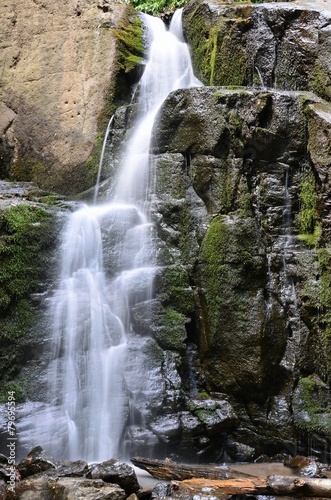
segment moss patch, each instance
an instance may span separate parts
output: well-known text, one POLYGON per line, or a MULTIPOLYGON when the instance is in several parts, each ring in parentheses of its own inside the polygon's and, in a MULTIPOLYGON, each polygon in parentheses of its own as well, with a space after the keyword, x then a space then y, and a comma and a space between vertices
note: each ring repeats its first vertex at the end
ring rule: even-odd
POLYGON ((318 222, 318 212, 317 207, 318 199, 317 186, 312 172, 310 172, 304 176, 301 182, 299 195, 300 205, 300 209, 296 221, 299 231, 299 238, 308 245, 316 247, 320 234, 320 225, 318 222))
POLYGON ((250 23, 249 18, 245 19, 233 19, 221 18, 216 25, 211 27, 205 22, 204 17, 200 12, 200 5, 188 16, 186 23, 186 29, 190 43, 196 72, 199 78, 205 83, 209 85, 238 86, 245 85, 247 78, 248 61, 246 51, 242 46, 241 37, 241 32, 243 25, 250 23))
POLYGON ((182 350, 184 347, 184 342, 187 336, 185 326, 187 319, 184 315, 178 312, 169 306, 166 310, 164 317, 162 321, 163 325, 158 332, 154 333, 157 340, 165 349, 176 350, 182 350))
POLYGON ((3 205, 0 209, 0 322, 1 362, 0 376, 5 388, 13 384, 12 380, 19 371, 27 344, 28 335, 36 319, 31 301, 30 294, 38 290, 47 267, 48 258, 47 253, 54 244, 51 233, 54 220, 52 213, 39 206, 25 203, 21 203, 15 206, 3 205))
POLYGON ((144 50, 143 43, 143 33, 141 21, 139 17, 131 12, 130 16, 120 24, 119 28, 113 30, 117 39, 118 45, 119 57, 118 59, 119 67, 127 73, 133 70, 137 65, 141 64, 144 50))
POLYGON ((331 84, 328 73, 317 63, 312 71, 311 76, 309 83, 309 89, 315 93, 322 98, 328 101, 331 101, 331 84))
POLYGON ((331 416, 329 390, 328 386, 321 381, 317 376, 311 376, 300 379, 294 399, 294 412, 296 425, 302 430, 311 433, 317 432, 331 438, 331 416))
POLYGON ((225 219, 223 216, 219 216, 213 219, 204 239, 200 257, 205 264, 205 280, 208 285, 206 291, 206 298, 209 312, 211 336, 213 337, 217 327, 218 320, 221 302, 220 291, 220 285, 223 272, 223 262, 225 249, 226 233, 225 219))
POLYGON ((164 290, 160 297, 163 305, 172 307, 177 312, 185 315, 191 313, 194 309, 194 292, 190 286, 187 272, 185 269, 176 267, 177 268, 168 268, 164 270, 163 277, 163 284, 164 290))

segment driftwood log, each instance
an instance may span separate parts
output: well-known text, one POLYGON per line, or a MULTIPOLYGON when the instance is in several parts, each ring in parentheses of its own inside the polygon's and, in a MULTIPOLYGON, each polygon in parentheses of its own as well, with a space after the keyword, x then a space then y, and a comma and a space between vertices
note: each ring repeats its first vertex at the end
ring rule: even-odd
POLYGON ((235 479, 214 480, 201 478, 182 481, 172 481, 172 488, 175 493, 194 495, 201 492, 202 488, 208 489, 208 494, 217 496, 217 493, 224 493, 232 495, 238 495, 253 494, 258 495, 281 496, 312 497, 316 497, 331 498, 331 479, 312 478, 292 476, 269 476, 267 477, 262 477, 235 479))
POLYGON ((131 459, 131 461, 135 466, 148 472, 155 478, 168 481, 173 480, 177 480, 182 481, 188 479, 198 478, 219 479, 225 479, 249 477, 255 478, 254 475, 244 473, 232 470, 230 467, 222 465, 219 466, 203 465, 179 464, 169 459, 161 460, 155 460, 144 458, 136 457, 131 459))
POLYGON ((174 493, 190 495, 199 494, 203 488, 216 497, 219 494, 242 495, 248 494, 278 496, 313 497, 331 498, 331 479, 316 478, 280 475, 272 475, 265 477, 258 477, 233 470, 227 466, 195 465, 181 464, 168 460, 154 460, 142 458, 132 458, 131 462, 137 467, 149 472, 155 478, 171 482, 174 493))

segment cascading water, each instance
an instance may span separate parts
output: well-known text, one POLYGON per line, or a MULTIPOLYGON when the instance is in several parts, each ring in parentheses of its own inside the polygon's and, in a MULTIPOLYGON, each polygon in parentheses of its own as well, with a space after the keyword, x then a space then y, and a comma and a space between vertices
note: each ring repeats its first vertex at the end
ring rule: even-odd
POLYGON ((168 31, 161 20, 144 15, 143 19, 149 38, 149 55, 145 70, 139 85, 138 118, 132 134, 127 143, 113 199, 107 204, 82 207, 71 216, 63 237, 63 247, 61 283, 52 301, 53 321, 53 357, 48 372, 50 383, 50 406, 38 416, 38 430, 21 428, 21 436, 28 435, 26 446, 40 444, 55 456, 92 461, 101 461, 113 456, 122 457, 121 442, 129 413, 129 395, 126 389, 122 371, 126 354, 128 334, 131 330, 129 306, 133 306, 132 284, 138 280, 142 283, 139 301, 148 300, 152 295, 152 282, 156 264, 154 254, 148 204, 149 198, 149 145, 155 116, 162 103, 169 93, 176 89, 202 85, 193 74, 188 48, 183 39, 181 24, 181 10, 175 13, 168 31), (112 269, 104 270, 103 255, 105 251, 112 256, 112 269), (104 233, 107 232, 107 248, 103 247, 104 233))

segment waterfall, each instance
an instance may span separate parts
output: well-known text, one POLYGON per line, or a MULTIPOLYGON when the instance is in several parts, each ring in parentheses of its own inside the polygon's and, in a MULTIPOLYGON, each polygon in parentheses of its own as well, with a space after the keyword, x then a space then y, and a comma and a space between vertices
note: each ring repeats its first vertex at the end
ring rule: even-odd
POLYGON ((129 396, 122 373, 128 344, 128 335, 132 333, 129 308, 135 301, 146 301, 152 297, 152 283, 156 266, 148 204, 149 198, 149 145, 155 116, 165 98, 172 90, 201 85, 193 74, 188 48, 183 39, 181 24, 181 10, 177 10, 168 31, 161 20, 147 15, 142 16, 148 35, 149 50, 146 67, 139 84, 137 121, 131 136, 127 141, 113 198, 106 204, 85 205, 71 215, 63 234, 62 267, 59 287, 53 297, 51 306, 53 323, 52 357, 47 374, 49 382, 49 406, 40 410, 34 430, 30 421, 21 424, 21 438, 28 449, 39 444, 56 457, 100 461, 123 455, 121 442, 129 414, 129 396), (105 269, 103 258, 105 251, 112 261, 111 269, 105 269), (137 299, 133 292, 138 281, 140 292, 137 299))

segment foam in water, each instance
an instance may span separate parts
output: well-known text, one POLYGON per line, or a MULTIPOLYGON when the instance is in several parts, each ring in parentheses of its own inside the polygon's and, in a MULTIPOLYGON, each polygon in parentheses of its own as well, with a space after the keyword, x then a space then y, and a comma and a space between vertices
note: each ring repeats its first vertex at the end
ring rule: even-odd
POLYGON ((181 11, 177 11, 168 32, 160 19, 142 16, 149 35, 149 50, 148 61, 139 85, 138 119, 125 150, 118 182, 113 200, 103 205, 84 206, 71 215, 63 236, 62 270, 60 284, 52 300, 53 338, 53 354, 48 370, 49 388, 49 404, 40 408, 37 415, 31 415, 20 423, 20 439, 28 449, 39 444, 56 457, 99 461, 122 455, 122 439, 129 413, 129 395, 122 372, 125 361, 128 334, 131 330, 129 307, 135 300, 133 291, 139 289, 139 302, 152 297, 152 285, 155 267, 153 245, 151 241, 151 224, 148 213, 149 179, 149 145, 155 117, 163 101, 173 89, 202 85, 193 75, 188 47, 184 42, 181 26, 181 11), (105 251, 110 252, 112 259, 111 269, 104 269, 103 256, 105 251), (108 242, 105 249, 104 239, 108 242))

